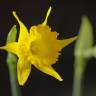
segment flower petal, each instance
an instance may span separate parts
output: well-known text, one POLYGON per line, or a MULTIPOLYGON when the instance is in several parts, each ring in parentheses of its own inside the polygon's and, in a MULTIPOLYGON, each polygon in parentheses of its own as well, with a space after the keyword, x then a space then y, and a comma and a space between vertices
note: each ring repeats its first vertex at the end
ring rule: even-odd
POLYGON ((21 58, 19 58, 17 66, 17 72, 19 84, 23 86, 27 80, 31 71, 31 64, 25 60, 21 58))
POLYGON ((18 41, 21 42, 23 42, 27 40, 29 35, 28 32, 27 28, 26 27, 22 22, 17 15, 15 11, 13 11, 13 14, 16 19, 20 25, 20 33, 18 41))
POLYGON ((39 70, 55 78, 59 80, 59 81, 63 81, 63 80, 57 72, 50 66, 44 66, 44 64, 34 64, 35 67, 39 70))
POLYGON ((47 12, 46 17, 43 23, 42 24, 44 27, 47 23, 47 21, 52 9, 52 7, 50 6, 47 12))
POLYGON ((18 55, 18 43, 17 42, 14 42, 6 44, 6 46, 2 46, 1 45, 0 50, 5 50, 13 53, 17 55, 18 55))
POLYGON ((71 43, 78 38, 77 37, 78 36, 73 37, 68 39, 60 40, 59 41, 61 48, 63 48, 70 44, 71 43))

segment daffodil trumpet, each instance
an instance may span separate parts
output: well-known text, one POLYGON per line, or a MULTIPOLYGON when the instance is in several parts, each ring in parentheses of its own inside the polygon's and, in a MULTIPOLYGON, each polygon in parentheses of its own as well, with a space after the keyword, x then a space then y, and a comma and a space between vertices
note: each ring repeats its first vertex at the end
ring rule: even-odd
POLYGON ((60 75, 56 72, 52 66, 52 65, 56 63, 60 54, 60 52, 62 49, 63 48, 71 43, 75 40, 76 40, 77 36, 67 39, 62 40, 58 40, 57 37, 59 34, 59 33, 51 31, 51 28, 47 25, 47 21, 49 16, 52 9, 51 6, 48 10, 46 17, 43 23, 36 26, 32 26, 28 32, 28 30, 24 24, 22 22, 17 15, 15 11, 13 11, 13 15, 16 19, 18 22, 20 26, 20 31, 18 39, 18 42, 14 42, 6 44, 5 46, 1 47, 0 48, 1 49, 7 50, 9 52, 13 53, 17 55, 19 59, 18 58, 17 69, 18 81, 20 85, 24 85, 28 78, 31 71, 31 64, 37 68, 39 70, 51 76, 52 76, 60 81, 62 81, 63 80, 60 75))

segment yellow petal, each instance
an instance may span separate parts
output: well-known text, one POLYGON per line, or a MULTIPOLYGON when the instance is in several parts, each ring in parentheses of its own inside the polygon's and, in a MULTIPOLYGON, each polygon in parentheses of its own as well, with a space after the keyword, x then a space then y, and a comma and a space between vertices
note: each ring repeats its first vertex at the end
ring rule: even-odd
POLYGON ((29 35, 28 32, 27 28, 26 27, 21 21, 17 15, 15 11, 13 11, 13 14, 16 19, 18 22, 20 26, 20 32, 18 41, 21 42, 23 42, 27 40, 29 35))
POLYGON ((19 84, 23 86, 27 80, 31 71, 31 64, 24 59, 22 58, 23 59, 19 58, 17 66, 17 72, 19 84))
POLYGON ((47 12, 46 17, 43 23, 41 24, 45 26, 47 23, 47 21, 52 9, 52 7, 50 6, 47 12))
POLYGON ((57 72, 50 66, 44 66, 44 64, 34 64, 35 67, 42 72, 43 72, 59 80, 59 81, 63 81, 63 80, 57 72))
POLYGON ((70 44, 75 40, 77 39, 77 36, 67 39, 61 40, 59 40, 61 47, 63 48, 70 44))
POLYGON ((11 52, 17 55, 18 55, 18 43, 17 42, 14 42, 6 44, 6 46, 2 46, 1 45, 0 50, 5 50, 9 52, 11 52))

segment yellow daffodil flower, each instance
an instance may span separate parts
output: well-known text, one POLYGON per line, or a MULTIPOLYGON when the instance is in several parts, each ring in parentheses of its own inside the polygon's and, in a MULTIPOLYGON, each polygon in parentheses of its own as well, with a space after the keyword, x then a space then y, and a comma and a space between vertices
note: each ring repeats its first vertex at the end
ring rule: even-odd
POLYGON ((75 40, 76 40, 77 37, 75 37, 67 39, 62 40, 58 40, 57 37, 59 34, 56 32, 52 32, 50 27, 47 24, 47 20, 52 8, 50 7, 48 11, 45 19, 43 23, 36 26, 32 26, 28 32, 28 30, 24 24, 22 22, 17 15, 15 11, 13 11, 13 14, 16 19, 18 22, 20 26, 20 31, 19 35, 18 42, 14 42, 6 44, 6 46, 4 46, 0 47, 0 49, 3 49, 13 53, 17 55, 19 59, 18 58, 17 70, 18 80, 20 85, 24 85, 31 71, 31 64, 37 68, 39 70, 49 75, 54 77, 60 81, 64 80, 59 76, 59 74, 53 69, 52 65, 55 64, 58 59, 58 57, 60 54, 61 49, 63 48, 75 40))

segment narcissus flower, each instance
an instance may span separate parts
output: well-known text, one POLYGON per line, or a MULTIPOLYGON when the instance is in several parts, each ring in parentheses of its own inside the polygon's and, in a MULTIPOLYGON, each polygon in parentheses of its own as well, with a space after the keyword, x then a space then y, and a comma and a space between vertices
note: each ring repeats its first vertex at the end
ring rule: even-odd
POLYGON ((50 7, 48 11, 45 19, 43 23, 41 24, 35 25, 37 26, 32 26, 28 32, 28 30, 24 24, 22 22, 17 15, 15 11, 13 11, 13 14, 16 19, 18 22, 20 26, 20 31, 19 35, 18 42, 14 42, 6 44, 6 46, 4 46, 0 47, 0 49, 3 49, 13 53, 17 55, 19 59, 18 58, 17 70, 18 80, 20 85, 24 85, 31 71, 31 64, 37 68, 39 70, 49 75, 54 77, 60 81, 62 81, 63 80, 57 72, 53 69, 52 65, 55 64, 58 59, 58 57, 60 54, 61 49, 63 48, 75 40, 76 40, 77 37, 75 37, 67 39, 62 40, 58 40, 57 37, 59 34, 56 32, 52 32, 50 27, 47 24, 47 20, 52 8, 50 7))

